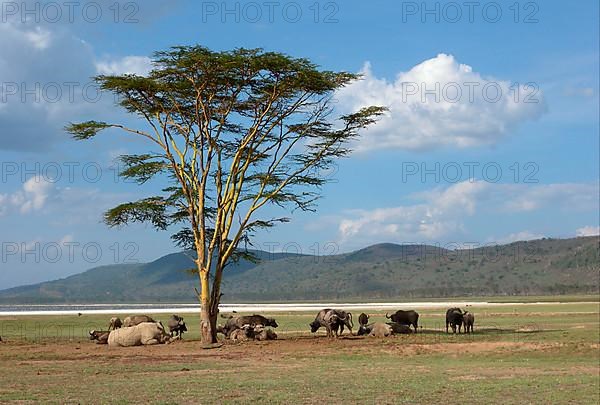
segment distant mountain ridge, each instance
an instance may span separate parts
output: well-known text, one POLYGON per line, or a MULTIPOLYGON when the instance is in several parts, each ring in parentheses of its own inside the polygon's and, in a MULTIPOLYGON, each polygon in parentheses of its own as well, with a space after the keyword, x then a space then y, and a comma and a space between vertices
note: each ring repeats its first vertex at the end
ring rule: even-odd
MULTIPOLYGON (((254 251, 261 262, 257 264, 244 260, 230 264, 225 273, 222 288, 225 302, 240 301, 248 302, 289 300, 390 299, 484 295, 598 294, 599 290, 599 237, 565 239, 545 239, 470 250, 449 250, 429 245, 399 245, 388 243, 375 245, 349 253, 330 256, 317 256, 254 251)), ((188 271, 194 265, 189 251, 166 255, 150 263, 108 265, 95 268, 63 279, 0 291, 0 303, 75 303, 196 302, 194 287, 198 286, 197 277, 188 271)))

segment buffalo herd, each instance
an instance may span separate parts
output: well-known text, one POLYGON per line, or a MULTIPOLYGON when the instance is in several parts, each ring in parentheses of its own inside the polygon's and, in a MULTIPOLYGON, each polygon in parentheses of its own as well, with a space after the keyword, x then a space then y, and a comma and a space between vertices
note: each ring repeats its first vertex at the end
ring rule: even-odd
POLYGON ((178 339, 182 339, 183 332, 187 332, 187 328, 183 318, 177 315, 172 315, 167 324, 170 333, 167 333, 162 323, 146 315, 127 316, 123 321, 117 317, 110 318, 108 330, 93 330, 89 331, 89 338, 99 344, 107 344, 110 346, 129 346, 150 345, 164 343, 169 343, 178 339))
MULTIPOLYGON (((130 346, 168 343, 181 338, 187 328, 183 318, 173 314, 167 323, 168 333, 162 323, 146 315, 127 316, 123 321, 117 317, 110 318, 108 330, 93 330, 89 332, 90 338, 100 344, 107 344, 111 346, 130 346)), ((226 320, 225 325, 217 325, 217 333, 223 334, 225 338, 235 342, 254 340, 272 340, 277 339, 277 334, 271 329, 279 326, 275 319, 256 314, 240 316, 236 315, 222 316, 226 320)), ((389 322, 379 322, 369 323, 370 316, 362 312, 358 319, 359 324, 357 336, 385 337, 396 334, 409 334, 418 332, 419 314, 413 310, 399 310, 391 314, 386 313, 385 317, 389 322)), ((319 311, 314 320, 309 325, 312 333, 316 333, 320 328, 324 328, 328 337, 338 337, 343 334, 346 327, 353 336, 352 330, 354 326, 352 313, 339 309, 326 308, 319 311)), ((453 333, 457 332, 472 333, 475 319, 473 313, 456 307, 446 310, 446 334, 451 327, 453 333)))

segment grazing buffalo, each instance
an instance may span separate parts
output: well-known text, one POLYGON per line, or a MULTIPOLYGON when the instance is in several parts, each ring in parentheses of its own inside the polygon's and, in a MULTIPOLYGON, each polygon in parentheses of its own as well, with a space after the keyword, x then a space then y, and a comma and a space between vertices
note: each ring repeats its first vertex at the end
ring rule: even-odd
POLYGON ((222 330, 226 337, 229 337, 230 333, 237 329, 241 329, 245 325, 249 325, 253 327, 259 326, 277 328, 278 324, 274 318, 269 318, 259 315, 254 314, 249 316, 243 316, 235 317, 231 316, 226 323, 222 328, 222 330))
POLYGON ((150 317, 146 315, 136 315, 132 316, 129 316, 124 319, 122 326, 125 327, 130 327, 135 326, 142 323, 154 323, 155 321, 150 317))
POLYGON ((463 322, 463 318, 464 314, 460 308, 454 307, 456 308, 449 308, 446 313, 446 331, 448 334, 448 326, 450 325, 454 333, 456 333, 457 326, 460 334, 463 322))
POLYGON ((344 326, 347 326, 350 331, 351 336, 353 324, 352 319, 352 314, 348 312, 348 313, 342 310, 330 309, 322 309, 317 315, 314 321, 309 324, 312 333, 314 333, 321 327, 325 327, 327 331, 327 336, 330 337, 339 336, 339 334, 343 334, 344 326))
POLYGON ((470 311, 464 311, 463 314, 463 319, 464 331, 467 333, 471 333, 473 332, 473 328, 475 317, 474 319, 474 314, 469 312, 470 311))
POLYGON ((167 324, 169 328, 170 333, 171 337, 177 336, 178 340, 182 338, 182 334, 187 331, 187 327, 183 319, 184 318, 177 315, 172 315, 167 324))
POLYGON ((91 330, 93 331, 89 331, 90 339, 91 340, 96 340, 97 345, 98 344, 107 344, 110 331, 101 331, 91 330))
POLYGON ((109 327, 108 329, 109 331, 117 329, 122 327, 123 324, 120 318, 118 317, 112 317, 109 322, 109 327))
POLYGON ((170 336, 164 329, 163 324, 156 322, 145 322, 134 326, 122 328, 112 331, 110 333, 108 337, 108 345, 125 347, 145 345, 152 345, 170 342, 170 336))
POLYGON ((403 310, 399 310, 390 316, 386 312, 386 318, 391 320, 394 323, 401 325, 413 326, 416 334, 417 332, 419 315, 416 311, 412 310, 405 311, 403 310))
POLYGON ((366 313, 361 313, 359 317, 359 325, 367 325, 369 320, 369 315, 365 314, 366 313))

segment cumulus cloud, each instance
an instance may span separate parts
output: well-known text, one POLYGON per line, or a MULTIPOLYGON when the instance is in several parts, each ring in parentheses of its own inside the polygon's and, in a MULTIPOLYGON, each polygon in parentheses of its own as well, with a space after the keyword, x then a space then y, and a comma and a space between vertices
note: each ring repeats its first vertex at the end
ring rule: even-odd
MULTIPOLYGON (((590 212, 598 212, 599 202, 588 196, 598 196, 599 184, 551 184, 547 185, 495 184, 478 180, 459 183, 446 187, 413 194, 410 198, 418 201, 413 204, 385 207, 368 210, 361 209, 349 210, 339 220, 338 225, 339 239, 342 244, 352 240, 357 244, 391 241, 403 242, 410 241, 438 241, 469 234, 466 224, 466 218, 501 218, 506 215, 542 209, 590 212)), ((488 239, 504 243, 518 240, 538 239, 545 236, 540 233, 531 231, 524 231, 497 238, 488 239)))
POLYGON ((120 59, 106 60, 97 62, 96 65, 97 73, 105 75, 132 74, 143 75, 147 75, 152 68, 152 62, 150 58, 141 56, 127 56, 120 59))
POLYGON ((600 235, 600 226, 585 226, 576 230, 576 236, 580 237, 591 236, 596 236, 600 235))
POLYGON ((26 24, 14 24, 9 21, 0 25, 0 75, 2 82, 0 89, 0 119, 2 123, 2 134, 0 138, 0 149, 15 150, 44 150, 50 144, 64 136, 62 129, 69 119, 74 119, 85 105, 82 101, 82 86, 90 81, 89 77, 93 71, 93 55, 89 46, 69 34, 58 26, 51 33, 48 29, 26 24), (73 83, 69 89, 67 83, 73 83))
POLYGON ((0 119, 2 126, 0 137, 0 150, 25 151, 43 151, 56 142, 67 138, 63 129, 67 123, 87 119, 91 117, 109 120, 118 113, 114 107, 114 96, 102 94, 91 78, 99 73, 145 73, 148 68, 148 58, 131 56, 120 59, 108 59, 98 63, 92 47, 71 33, 68 27, 62 25, 42 26, 8 19, 6 23, 0 24, 0 77, 0 119))
POLYGON ((422 203, 394 207, 380 208, 373 210, 355 210, 350 213, 353 218, 342 219, 339 225, 339 230, 342 242, 357 236, 380 237, 395 240, 432 240, 440 238, 462 229, 463 225, 460 218, 465 215, 473 215, 478 200, 477 196, 484 192, 487 186, 485 182, 463 182, 444 189, 438 189, 416 195, 424 200, 422 203))
POLYGON ((337 95, 342 110, 359 108, 370 105, 381 105, 389 108, 389 113, 379 122, 365 132, 365 136, 356 145, 357 150, 366 150, 390 148, 421 150, 450 146, 462 148, 493 144, 524 122, 538 117, 546 110, 542 92, 533 85, 515 85, 509 81, 486 77, 474 71, 471 66, 457 62, 452 55, 440 54, 434 58, 424 61, 406 72, 400 72, 393 82, 375 76, 368 62, 362 70, 364 80, 358 81, 339 91, 337 95))
MULTIPOLYGON (((37 176, 29 179, 23 184, 22 189, 4 198, 9 202, 12 207, 18 209, 19 212, 23 214, 41 210, 45 207, 46 203, 56 189, 54 184, 46 180, 42 177, 37 176)), ((3 201, 0 197, 0 203, 3 201)))

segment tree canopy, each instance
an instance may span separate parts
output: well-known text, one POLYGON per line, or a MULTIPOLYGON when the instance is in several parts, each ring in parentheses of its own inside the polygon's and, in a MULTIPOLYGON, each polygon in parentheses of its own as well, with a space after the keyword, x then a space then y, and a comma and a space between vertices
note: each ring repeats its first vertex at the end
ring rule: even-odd
POLYGON ((222 273, 228 262, 242 256, 251 259, 246 251, 238 248, 240 241, 250 242, 256 231, 289 221, 288 217, 258 217, 259 210, 269 203, 289 209, 314 210, 322 185, 328 180, 324 174, 335 160, 350 153, 349 142, 386 111, 384 107, 372 106, 334 118, 332 98, 336 90, 360 78, 357 74, 323 70, 308 60, 259 49, 237 49, 230 51, 213 51, 201 46, 179 46, 154 54, 153 69, 147 76, 129 75, 97 76, 101 89, 116 94, 122 108, 140 118, 140 125, 134 128, 118 123, 91 121, 70 124, 66 129, 78 140, 90 139, 107 128, 118 128, 132 135, 144 137, 155 146, 156 152, 121 156, 123 167, 121 175, 142 184, 159 175, 168 176, 170 184, 162 194, 119 205, 105 213, 104 220, 110 227, 136 222, 148 222, 161 231, 178 225, 180 229, 172 237, 179 246, 194 249, 201 290, 198 295, 202 306, 203 341, 216 341, 215 325, 219 302, 222 273))

